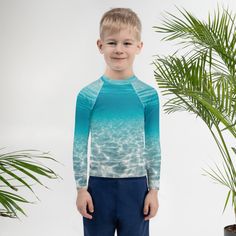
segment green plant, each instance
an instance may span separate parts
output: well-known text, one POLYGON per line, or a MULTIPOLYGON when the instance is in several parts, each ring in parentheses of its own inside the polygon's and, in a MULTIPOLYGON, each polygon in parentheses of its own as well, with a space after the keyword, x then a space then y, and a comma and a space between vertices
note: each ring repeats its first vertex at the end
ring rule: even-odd
POLYGON ((37 150, 20 150, 22 151, 9 152, 0 154, 0 216, 14 218, 18 218, 18 212, 20 212, 27 216, 23 209, 20 207, 19 203, 34 203, 29 201, 23 197, 12 192, 13 191, 18 191, 18 187, 26 187, 31 190, 38 200, 39 199, 35 194, 30 184, 24 179, 28 177, 33 180, 47 188, 35 175, 36 174, 49 178, 54 179, 60 177, 51 169, 47 167, 38 160, 46 160, 46 159, 58 162, 54 158, 50 157, 48 153, 44 153, 37 150), (4 188, 11 189, 11 192, 4 190, 4 188), (17 182, 23 185, 16 185, 17 182))
POLYGON ((208 175, 219 183, 227 187, 228 191, 223 211, 224 212, 231 194, 232 204, 236 218, 236 184, 235 159, 236 149, 233 147, 229 148, 225 140, 225 135, 231 136, 235 141, 236 133, 236 30, 235 19, 236 15, 227 9, 220 10, 219 6, 212 17, 209 13, 207 22, 202 21, 186 10, 179 10, 181 17, 168 13, 165 15, 161 26, 154 26, 155 31, 166 35, 161 39, 167 41, 177 40, 179 46, 178 50, 171 55, 162 57, 157 55, 153 63, 155 67, 154 73, 158 86, 163 89, 163 95, 174 95, 163 105, 165 113, 170 113, 178 111, 187 111, 195 114, 203 120, 209 129, 218 147, 223 158, 222 169, 217 164, 215 169, 211 168, 210 172, 204 169, 205 175, 208 175))

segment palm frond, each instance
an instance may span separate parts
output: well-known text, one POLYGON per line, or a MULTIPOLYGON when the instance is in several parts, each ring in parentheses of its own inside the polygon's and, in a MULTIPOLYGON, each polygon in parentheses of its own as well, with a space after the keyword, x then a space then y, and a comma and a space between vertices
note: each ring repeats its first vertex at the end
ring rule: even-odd
MULTIPOLYGON (((0 183, 1 189, 4 187, 16 191, 18 191, 18 187, 21 186, 27 187, 34 194, 37 199, 39 199, 33 190, 32 185, 28 183, 28 179, 34 180, 41 185, 47 188, 47 186, 43 184, 35 174, 49 178, 54 179, 62 177, 57 174, 51 169, 39 161, 39 159, 44 160, 52 160, 60 163, 49 155, 49 153, 42 153, 37 150, 23 150, 19 151, 2 153, 0 155, 0 183), (17 181, 23 185, 15 185, 17 181), (28 178, 26 181, 26 176, 28 178)), ((21 208, 17 202, 30 203, 29 201, 22 197, 13 193, 6 191, 0 190, 0 206, 4 207, 0 209, 0 215, 8 217, 18 217, 18 211, 26 215, 22 208, 21 208)))

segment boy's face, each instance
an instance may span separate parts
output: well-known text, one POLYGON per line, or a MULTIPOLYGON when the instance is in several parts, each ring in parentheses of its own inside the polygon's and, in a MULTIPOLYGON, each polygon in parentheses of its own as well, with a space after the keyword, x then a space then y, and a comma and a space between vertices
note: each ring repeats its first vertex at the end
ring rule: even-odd
POLYGON ((122 72, 126 73, 127 72, 132 71, 132 67, 134 59, 135 59, 135 55, 139 53, 143 45, 143 42, 137 40, 133 31, 130 32, 129 29, 124 29, 117 33, 113 34, 105 35, 103 40, 99 39, 98 41, 97 39, 97 45, 101 54, 104 54, 104 58, 109 69, 113 71, 114 72, 122 72))

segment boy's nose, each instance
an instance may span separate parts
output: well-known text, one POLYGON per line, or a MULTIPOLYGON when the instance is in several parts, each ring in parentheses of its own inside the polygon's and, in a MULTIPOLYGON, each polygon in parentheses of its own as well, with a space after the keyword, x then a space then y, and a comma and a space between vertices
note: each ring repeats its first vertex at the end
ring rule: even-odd
POLYGON ((123 50, 123 45, 118 43, 117 44, 115 48, 115 52, 122 52, 123 50))

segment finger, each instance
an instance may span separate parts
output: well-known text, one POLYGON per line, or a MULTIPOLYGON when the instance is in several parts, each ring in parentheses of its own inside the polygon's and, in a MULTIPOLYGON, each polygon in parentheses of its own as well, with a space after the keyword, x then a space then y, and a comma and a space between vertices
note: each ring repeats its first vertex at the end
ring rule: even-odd
POLYGON ((146 221, 151 219, 152 217, 149 215, 145 217, 144 220, 146 221))
POLYGON ((93 218, 92 215, 91 215, 86 212, 82 215, 86 218, 91 219, 93 218))
POLYGON ((145 203, 143 212, 144 212, 145 215, 148 214, 149 208, 149 204, 147 203, 145 203))
POLYGON ((148 220, 155 216, 157 211, 156 208, 150 205, 150 212, 147 217, 146 215, 144 219, 144 220, 148 220))
POLYGON ((94 212, 94 208, 92 200, 89 200, 88 203, 88 208, 90 212, 94 212))
POLYGON ((87 209, 86 211, 86 207, 85 209, 84 207, 80 209, 80 214, 81 212, 82 216, 86 217, 84 218, 92 219, 92 215, 88 214, 87 209))
POLYGON ((153 216, 154 218, 154 215, 150 213, 148 215, 144 217, 144 220, 148 220, 152 218, 153 216))

